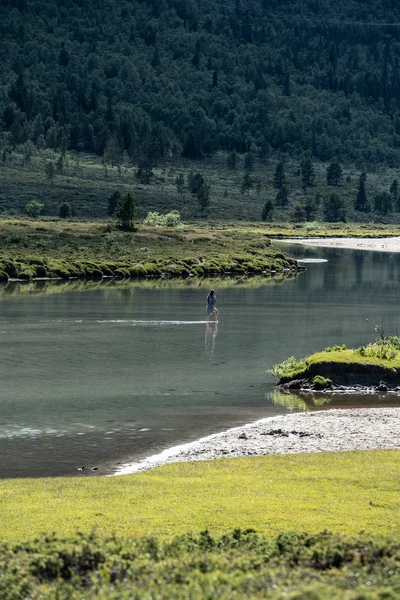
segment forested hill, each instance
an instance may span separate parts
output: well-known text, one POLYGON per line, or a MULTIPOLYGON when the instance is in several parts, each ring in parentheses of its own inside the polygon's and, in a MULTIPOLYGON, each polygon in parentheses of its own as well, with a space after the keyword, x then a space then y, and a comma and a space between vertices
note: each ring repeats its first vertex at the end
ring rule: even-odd
POLYGON ((1 144, 20 145, 30 140, 40 146, 114 155, 125 151, 135 160, 173 155, 200 158, 218 150, 254 153, 261 160, 277 150, 296 157, 307 151, 322 162, 334 157, 363 166, 381 163, 393 166, 400 164, 400 2, 393 0, 0 0, 0 94, 1 144))

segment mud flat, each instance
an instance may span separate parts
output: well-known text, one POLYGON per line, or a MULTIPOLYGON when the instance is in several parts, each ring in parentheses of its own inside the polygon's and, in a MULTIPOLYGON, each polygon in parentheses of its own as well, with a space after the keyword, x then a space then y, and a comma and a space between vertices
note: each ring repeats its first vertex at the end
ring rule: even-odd
POLYGON ((379 449, 400 449, 400 408, 342 409, 292 414, 263 419, 249 424, 205 437, 194 442, 171 448, 141 461, 121 465, 114 475, 122 475, 154 468, 168 463, 201 460, 211 460, 221 458, 309 452, 331 452, 379 449))

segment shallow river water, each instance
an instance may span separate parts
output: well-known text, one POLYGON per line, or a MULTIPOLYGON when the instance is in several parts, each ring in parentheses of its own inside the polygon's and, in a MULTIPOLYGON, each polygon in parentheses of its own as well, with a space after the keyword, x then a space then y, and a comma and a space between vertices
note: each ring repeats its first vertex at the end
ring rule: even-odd
MULTIPOLYGON (((359 346, 373 338, 373 325, 383 322, 387 333, 394 333, 400 326, 400 255, 346 250, 323 249, 281 244, 288 253, 298 258, 323 258, 329 262, 307 263, 307 271, 294 279, 250 280, 247 284, 239 281, 161 282, 159 286, 144 283, 44 285, 39 286, 10 284, 0 289, 0 376, 2 383, 0 402, 0 477, 13 477, 81 474, 80 467, 85 466, 84 474, 110 473, 118 462, 144 457, 168 447, 259 418, 307 408, 307 404, 275 392, 273 378, 265 372, 275 363, 291 355, 298 357, 336 343, 359 346), (204 323, 205 296, 210 287, 215 287, 220 315, 218 326, 204 323)), ((395 396, 370 396, 335 397, 331 406, 371 406, 400 405, 395 396)))

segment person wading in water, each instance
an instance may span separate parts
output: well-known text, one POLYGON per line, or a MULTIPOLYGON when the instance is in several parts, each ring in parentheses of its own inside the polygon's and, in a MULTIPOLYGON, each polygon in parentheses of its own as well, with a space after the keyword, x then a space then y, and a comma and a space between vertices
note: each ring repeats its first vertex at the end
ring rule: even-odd
POLYGON ((208 321, 211 315, 215 313, 216 317, 215 316, 215 321, 218 322, 218 310, 216 307, 216 296, 214 290, 211 290, 208 295, 207 297, 206 304, 206 311, 207 321, 208 321))

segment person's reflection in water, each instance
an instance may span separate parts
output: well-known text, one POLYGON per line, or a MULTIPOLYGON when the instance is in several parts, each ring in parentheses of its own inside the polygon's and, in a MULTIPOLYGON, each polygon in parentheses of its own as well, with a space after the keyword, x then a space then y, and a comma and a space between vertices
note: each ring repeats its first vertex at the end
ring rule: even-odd
POLYGON ((218 322, 206 322, 205 339, 205 352, 207 356, 213 357, 215 350, 215 345, 216 337, 218 333, 218 322))

